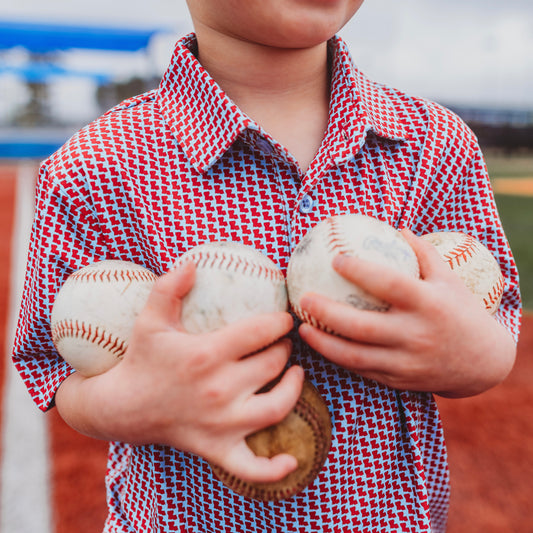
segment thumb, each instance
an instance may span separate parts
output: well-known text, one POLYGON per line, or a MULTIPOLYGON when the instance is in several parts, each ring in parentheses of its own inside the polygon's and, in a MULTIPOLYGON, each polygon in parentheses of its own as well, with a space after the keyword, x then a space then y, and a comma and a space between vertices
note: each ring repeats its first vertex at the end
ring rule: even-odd
POLYGON ((174 268, 159 278, 154 285, 147 300, 145 308, 145 313, 151 316, 154 320, 174 326, 180 322, 182 300, 193 287, 195 280, 195 264, 189 261, 182 263, 178 268, 174 268))
POLYGON ((267 483, 279 481, 298 468, 298 460, 291 455, 284 453, 272 457, 256 456, 243 439, 230 453, 225 459, 224 464, 220 467, 227 472, 224 473, 218 472, 221 478, 228 474, 246 482, 261 483, 267 483))
POLYGON ((449 275, 449 269, 443 260, 436 248, 429 242, 417 236, 409 229, 403 228, 401 231, 402 236, 405 238, 417 256, 420 270, 420 277, 423 279, 427 279, 434 276, 440 276, 440 277, 449 275))

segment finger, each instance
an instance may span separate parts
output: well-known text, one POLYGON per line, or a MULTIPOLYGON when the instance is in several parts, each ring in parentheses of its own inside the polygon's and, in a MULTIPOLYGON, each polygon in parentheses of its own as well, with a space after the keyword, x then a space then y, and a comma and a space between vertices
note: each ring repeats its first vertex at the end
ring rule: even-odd
POLYGON ((181 313, 181 301, 186 294, 192 289, 195 279, 195 265, 191 262, 186 262, 183 266, 177 269, 173 269, 159 278, 154 285, 147 300, 144 313, 156 321, 175 325, 179 320, 181 313))
POLYGON ((417 256, 419 264, 421 279, 427 279, 436 275, 440 276, 448 274, 450 269, 447 267, 446 263, 442 258, 434 245, 427 241, 415 235, 411 230, 405 228, 400 231, 417 256))
POLYGON ((369 344, 391 345, 398 341, 398 333, 394 328, 396 322, 391 319, 390 313, 379 313, 356 309, 348 304, 337 302, 319 294, 307 293, 302 297, 300 304, 302 309, 319 322, 324 325, 336 334, 346 338, 369 344))
POLYGON ((418 283, 418 279, 409 276, 390 267, 373 262, 365 260, 359 257, 351 256, 344 254, 338 254, 333 261, 333 267, 339 274, 363 290, 369 293, 377 298, 395 306, 402 307, 408 307, 413 294, 419 290, 418 283))
POLYGON ((295 325, 292 317, 289 313, 283 312, 258 315, 234 322, 220 329, 207 334, 208 340, 218 347, 220 355, 227 358, 236 360, 248 355, 255 353, 272 344, 289 333, 295 325))
POLYGON ((312 348, 334 363, 346 369, 362 375, 367 372, 381 372, 388 373, 392 372, 392 364, 394 364, 394 353, 389 349, 376 345, 355 342, 341 337, 329 334, 310 325, 305 323, 300 326, 299 331, 301 338, 312 348))
MULTIPOLYGON (((418 365, 400 349, 396 350, 379 346, 372 346, 348 341, 339 337, 329 336, 324 332, 304 323, 299 330, 303 340, 329 360, 342 367, 364 378, 376 381, 392 388, 404 390, 410 388, 416 381, 416 376, 419 369, 418 365)), ((418 381, 416 389, 420 390, 418 381)))
POLYGON ((300 396, 302 389, 304 377, 304 373, 302 368, 298 366, 291 366, 283 375, 280 380, 273 388, 266 392, 250 396, 244 405, 243 414, 243 428, 247 434, 253 433, 259 430, 278 423, 286 417, 295 406, 300 396))
POLYGON ((253 452, 247 445, 245 441, 243 441, 233 448, 220 466, 230 473, 243 480, 249 482, 273 482, 281 480, 297 468, 298 464, 296 458, 288 454, 279 454, 271 458, 266 457, 256 456, 253 452))
POLYGON ((281 375, 291 354, 292 343, 289 339, 284 338, 266 349, 242 360, 237 363, 238 369, 238 374, 235 378, 237 387, 241 386, 244 394, 254 393, 263 388, 281 375))

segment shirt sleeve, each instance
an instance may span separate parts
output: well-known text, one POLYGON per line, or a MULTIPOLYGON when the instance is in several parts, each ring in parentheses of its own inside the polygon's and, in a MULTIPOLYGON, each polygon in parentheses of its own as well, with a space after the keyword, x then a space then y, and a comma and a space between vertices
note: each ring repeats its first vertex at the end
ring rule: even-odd
POLYGON ((474 133, 463 123, 449 112, 441 112, 434 135, 427 135, 426 144, 440 144, 441 157, 434 163, 428 166, 427 161, 422 160, 415 190, 419 209, 414 216, 413 229, 420 234, 441 231, 461 231, 475 237, 489 249, 498 261, 505 280, 505 288, 500 307, 495 315, 496 319, 506 327, 517 343, 521 321, 521 302, 518 270, 501 222, 483 155, 474 133), (451 130, 450 123, 455 123, 455 135, 446 137, 445 132, 451 130))
POLYGON ((50 326, 50 317, 55 295, 70 273, 103 257, 105 252, 97 217, 92 208, 90 191, 84 182, 81 170, 66 172, 59 163, 51 164, 52 158, 41 167, 37 185, 35 212, 31 235, 25 279, 13 350, 13 361, 35 403, 44 411, 53 406, 55 393, 60 384, 73 370, 58 354, 51 339, 50 326))
POLYGON ((473 220, 474 225, 478 231, 475 236, 491 251, 498 261, 505 280, 505 287, 500 307, 495 315, 496 319, 506 327, 512 335, 516 342, 518 341, 521 319, 521 299, 519 285, 519 275, 514 258, 500 219, 484 159, 480 149, 476 142, 473 147, 471 160, 464 179, 464 185, 459 187, 460 193, 466 185, 466 191, 471 191, 465 200, 473 202, 479 199, 480 212, 473 220))

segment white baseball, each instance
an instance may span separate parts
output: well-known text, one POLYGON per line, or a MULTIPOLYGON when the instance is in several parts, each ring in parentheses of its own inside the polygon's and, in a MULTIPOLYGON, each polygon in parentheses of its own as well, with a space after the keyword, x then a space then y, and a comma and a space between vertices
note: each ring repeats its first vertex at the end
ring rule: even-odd
POLYGON ((290 260, 287 273, 287 285, 290 303, 294 311, 299 318, 320 327, 325 328, 301 309, 300 300, 304 293, 312 291, 326 296, 336 301, 346 303, 361 309, 384 311, 389 308, 389 304, 375 297, 339 275, 332 267, 332 260, 338 253, 344 253, 393 268, 415 278, 419 277, 419 267, 417 257, 409 244, 399 232, 386 223, 371 217, 359 214, 348 214, 325 219, 307 233, 295 248, 290 260))
POLYGON ((504 290, 505 282, 498 263, 490 251, 483 244, 473 237, 461 232, 436 232, 421 236, 423 239, 433 244, 445 262, 449 265, 451 269, 459 275, 489 313, 494 313, 499 307, 504 290))
POLYGON ((182 324, 187 331, 194 334, 216 330, 238 320, 259 314, 286 311, 288 307, 285 279, 279 267, 265 255, 253 247, 234 242, 211 242, 196 247, 183 254, 175 263, 175 268, 187 261, 193 261, 196 266, 196 278, 194 286, 182 301, 182 324))
POLYGON ((104 260, 87 266, 76 271, 69 276, 56 295, 51 316, 51 330, 53 342, 61 356, 82 375, 91 376, 105 372, 121 360, 127 348, 134 322, 137 316, 146 303, 148 296, 157 278, 150 270, 130 262, 115 260, 104 260))

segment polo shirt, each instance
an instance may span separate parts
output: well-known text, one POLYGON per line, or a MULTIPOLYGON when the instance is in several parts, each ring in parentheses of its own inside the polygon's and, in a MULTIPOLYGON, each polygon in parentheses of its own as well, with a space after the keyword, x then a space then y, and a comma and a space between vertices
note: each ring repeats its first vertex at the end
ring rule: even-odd
MULTIPOLYGON (((329 43, 332 66, 330 117, 324 140, 306 173, 289 152, 234 104, 196 60, 196 38, 192 33, 179 41, 159 88, 121 103, 76 134, 41 166, 27 272, 14 350, 14 361, 34 401, 43 411, 52 407, 57 386, 73 371, 55 351, 48 329, 54 294, 72 271, 104 258, 138 262, 158 275, 168 271, 177 258, 195 245, 214 240, 232 240, 256 247, 286 271, 291 252, 306 232, 327 216, 360 212, 382 220, 394 227, 410 227, 417 235, 440 230, 460 230, 479 238, 498 258, 507 284, 497 318, 517 338, 520 320, 520 302, 516 268, 497 213, 486 169, 475 136, 457 116, 441 106, 370 80, 354 66, 344 42, 336 36, 329 43)), ((432 394, 396 390, 363 378, 332 363, 305 345, 295 332, 291 363, 300 364, 327 404, 332 417, 333 439, 328 459, 315 482, 294 497, 277 502, 259 502, 242 497, 220 484, 203 458, 160 445, 134 446, 117 442, 110 443, 106 481, 109 512, 105 527, 106 532, 328 532, 445 531, 449 486, 445 442, 436 404, 432 394)))

